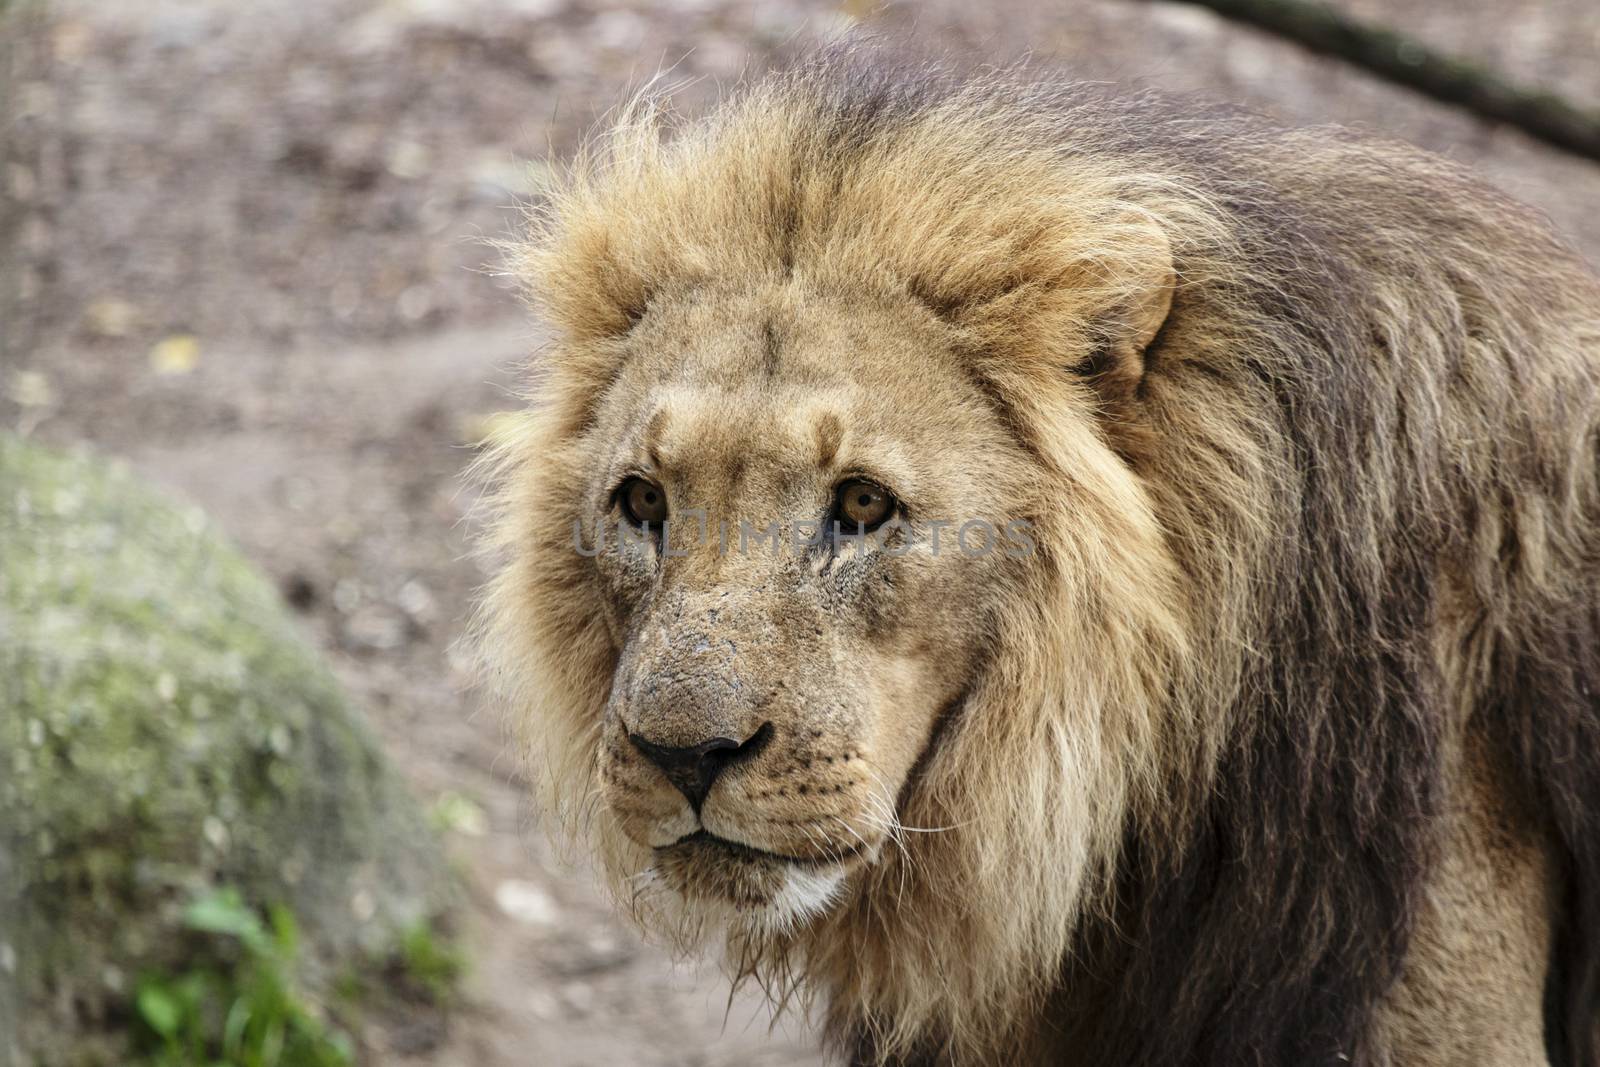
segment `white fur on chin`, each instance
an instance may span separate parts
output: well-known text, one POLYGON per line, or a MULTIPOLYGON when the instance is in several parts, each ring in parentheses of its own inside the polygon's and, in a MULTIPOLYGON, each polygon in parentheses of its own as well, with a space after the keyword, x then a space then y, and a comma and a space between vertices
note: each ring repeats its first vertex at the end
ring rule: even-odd
POLYGON ((837 904, 848 872, 844 866, 812 867, 790 866, 785 871, 784 884, 770 900, 757 909, 735 908, 732 904, 686 899, 667 885, 653 864, 634 877, 633 884, 642 894, 653 899, 656 917, 668 927, 689 935, 686 940, 699 943, 723 930, 731 929, 749 935, 781 936, 793 934, 837 904))

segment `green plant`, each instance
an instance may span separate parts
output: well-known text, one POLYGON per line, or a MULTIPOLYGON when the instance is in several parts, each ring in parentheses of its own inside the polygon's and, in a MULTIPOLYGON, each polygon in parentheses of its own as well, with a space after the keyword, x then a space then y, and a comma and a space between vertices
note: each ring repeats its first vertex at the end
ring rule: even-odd
POLYGON ((421 921, 407 929, 401 937, 398 948, 398 963, 404 979, 419 991, 428 1002, 439 1007, 447 1007, 452 1001, 457 983, 464 969, 464 960, 458 948, 440 937, 429 922, 421 921))
POLYGON ((287 909, 273 906, 264 917, 245 903, 235 889, 210 891, 196 898, 184 912, 185 927, 206 941, 202 958, 219 961, 174 975, 145 975, 136 986, 135 1005, 143 1067, 347 1067, 353 1062, 349 1038, 322 1020, 304 1001, 293 980, 298 944, 296 923, 287 909))

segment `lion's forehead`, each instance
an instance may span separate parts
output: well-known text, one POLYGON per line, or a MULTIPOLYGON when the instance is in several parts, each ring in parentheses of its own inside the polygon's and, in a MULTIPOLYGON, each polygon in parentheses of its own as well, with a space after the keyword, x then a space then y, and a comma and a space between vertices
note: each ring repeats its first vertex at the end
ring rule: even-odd
POLYGON ((907 297, 899 304, 816 289, 802 282, 760 283, 732 291, 689 290, 654 304, 622 347, 624 363, 618 379, 632 383, 634 389, 690 383, 739 391, 751 386, 787 400, 811 394, 850 392, 857 402, 912 403, 936 400, 950 406, 970 388, 959 361, 952 355, 948 330, 907 297))
POLYGON ((604 402, 593 440, 607 467, 596 475, 608 482, 641 465, 712 501, 726 502, 738 496, 782 498, 806 495, 818 481, 847 473, 872 475, 886 482, 906 501, 930 495, 959 498, 976 474, 1014 451, 1006 431, 942 341, 876 306, 768 294, 763 297, 688 299, 651 312, 630 344, 615 382, 604 402))

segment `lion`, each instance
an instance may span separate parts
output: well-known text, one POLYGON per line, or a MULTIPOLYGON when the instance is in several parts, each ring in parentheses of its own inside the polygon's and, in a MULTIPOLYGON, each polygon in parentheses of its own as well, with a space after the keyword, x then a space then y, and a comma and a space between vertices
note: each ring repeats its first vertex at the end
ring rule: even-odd
POLYGON ((732 977, 819 1013, 831 1048, 856 1064, 1600 1064, 1600 281, 1535 215, 1439 157, 1335 128, 1291 129, 1247 113, 1011 71, 973 73, 848 46, 752 81, 704 117, 681 121, 660 94, 643 93, 553 187, 515 251, 514 269, 554 332, 522 411, 488 455, 494 572, 482 603, 477 643, 547 812, 648 930, 683 949, 721 952, 732 977))

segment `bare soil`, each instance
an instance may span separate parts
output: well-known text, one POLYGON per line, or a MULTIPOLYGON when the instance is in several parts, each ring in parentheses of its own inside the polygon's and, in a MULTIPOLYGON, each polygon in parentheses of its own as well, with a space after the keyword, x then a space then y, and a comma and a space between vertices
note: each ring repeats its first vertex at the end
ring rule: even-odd
MULTIPOLYGON (((1183 5, 1119 0, 871 5, 785 2, 571 0, 153 0, 125 5, 63 0, 13 15, 7 40, 15 77, 0 183, 15 242, 0 259, 0 425, 56 443, 87 441, 206 506, 281 586, 426 803, 450 814, 452 847, 473 891, 464 933, 473 963, 466 1002, 443 1028, 387 1019, 367 1033, 373 1062, 417 1065, 798 1064, 818 1062, 814 1034, 797 1018, 773 1028, 758 1000, 729 1000, 716 972, 679 968, 620 921, 584 872, 562 864, 538 831, 493 717, 479 708, 453 645, 481 575, 467 548, 473 489, 461 478, 488 416, 517 404, 518 366, 541 346, 541 329, 521 314, 484 241, 516 226, 516 201, 630 85, 663 71, 694 109, 784 49, 859 28, 918 36, 939 50, 1064 63, 1075 75, 1232 99, 1295 121, 1363 124, 1464 160, 1547 213, 1595 261, 1600 255, 1600 169, 1183 5)), ((1441 0, 1400 5, 1350 0, 1345 5, 1589 102, 1600 103, 1600 22, 1590 0, 1441 0)))

